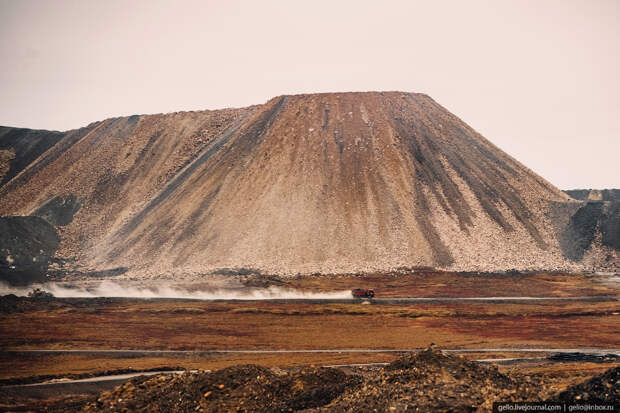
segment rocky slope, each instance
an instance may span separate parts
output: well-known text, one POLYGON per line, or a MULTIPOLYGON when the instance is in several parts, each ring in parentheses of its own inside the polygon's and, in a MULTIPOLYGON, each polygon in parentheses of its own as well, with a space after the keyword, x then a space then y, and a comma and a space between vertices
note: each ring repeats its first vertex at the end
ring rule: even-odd
POLYGON ((167 274, 201 274, 223 268, 254 268, 263 272, 285 274, 377 271, 418 266, 457 270, 554 269, 580 269, 580 259, 566 253, 574 239, 562 235, 580 204, 499 149, 426 95, 397 92, 369 92, 282 96, 250 108, 114 118, 65 134, 60 141, 0 189, 0 215, 24 215, 44 210, 62 218, 60 253, 92 268, 129 267, 132 273, 148 276, 167 274))
POLYGON ((84 258, 96 246, 97 241, 109 231, 113 223, 131 213, 155 194, 171 176, 192 160, 199 148, 207 143, 209 139, 238 115, 252 110, 248 109, 195 112, 117 118, 95 123, 78 130, 67 132, 59 142, 28 166, 22 173, 0 188, 0 215, 40 215, 58 226, 61 234, 61 249, 58 255, 63 258, 76 259, 83 265, 88 263, 84 258))

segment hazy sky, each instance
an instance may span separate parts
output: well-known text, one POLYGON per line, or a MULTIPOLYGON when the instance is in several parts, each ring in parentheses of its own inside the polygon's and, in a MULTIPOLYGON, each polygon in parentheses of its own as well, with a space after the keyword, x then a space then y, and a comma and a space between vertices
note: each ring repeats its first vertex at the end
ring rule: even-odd
POLYGON ((0 0, 0 121, 2 125, 65 130, 114 116, 244 106, 262 102, 281 94, 340 91, 395 90, 426 93, 500 147, 560 188, 620 188, 620 0, 455 1, 318 1, 124 1, 48 1, 0 0))

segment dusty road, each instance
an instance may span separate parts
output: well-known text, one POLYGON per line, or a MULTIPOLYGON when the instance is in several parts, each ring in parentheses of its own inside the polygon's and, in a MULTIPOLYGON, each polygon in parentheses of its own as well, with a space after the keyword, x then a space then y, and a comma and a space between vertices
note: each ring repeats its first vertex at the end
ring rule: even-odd
POLYGON ((308 298, 288 299, 280 299, 276 298, 270 299, 225 299, 201 300, 199 301, 220 302, 254 302, 258 301, 262 302, 281 303, 320 304, 355 304, 366 303, 374 305, 390 305, 424 303, 459 303, 464 302, 487 303, 501 303, 514 304, 540 302, 615 302, 620 300, 618 298, 607 296, 585 296, 583 297, 413 297, 391 298, 356 299, 352 298, 340 299, 325 298, 325 299, 308 298))
MULTIPOLYGON (((316 353, 409 353, 423 350, 422 348, 406 349, 389 349, 385 348, 371 349, 342 348, 340 349, 304 349, 236 350, 216 349, 194 350, 162 350, 140 349, 43 349, 21 350, 2 350, 0 353, 20 355, 27 354, 76 354, 99 355, 129 355, 133 356, 176 355, 200 355, 223 354, 282 354, 305 353, 311 354, 316 353)), ((620 348, 605 348, 591 347, 569 348, 538 348, 504 347, 502 348, 471 348, 441 349, 448 353, 550 353, 585 353, 601 355, 606 354, 615 354, 620 356, 620 348)))
POLYGON ((149 376, 161 374, 176 374, 183 373, 183 371, 154 371, 152 372, 142 372, 92 377, 83 379, 50 381, 38 383, 4 386, 0 386, 0 393, 5 397, 13 397, 43 399, 51 397, 56 397, 61 394, 96 394, 102 391, 109 390, 135 377, 142 376, 149 376))

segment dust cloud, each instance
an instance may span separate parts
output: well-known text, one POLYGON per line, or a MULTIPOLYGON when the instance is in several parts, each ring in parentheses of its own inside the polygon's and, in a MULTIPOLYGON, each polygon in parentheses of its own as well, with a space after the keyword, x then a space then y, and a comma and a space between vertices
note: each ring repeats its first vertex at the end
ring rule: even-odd
POLYGON ((55 297, 66 298, 120 297, 129 298, 167 298, 213 300, 258 300, 281 299, 352 299, 350 291, 324 292, 305 292, 297 290, 273 287, 258 289, 233 289, 189 290, 169 285, 162 285, 154 287, 147 287, 124 285, 110 281, 103 281, 99 283, 86 286, 73 285, 68 283, 47 283, 16 287, 0 282, 0 295, 13 294, 17 296, 27 296, 29 292, 36 288, 52 293, 55 297))

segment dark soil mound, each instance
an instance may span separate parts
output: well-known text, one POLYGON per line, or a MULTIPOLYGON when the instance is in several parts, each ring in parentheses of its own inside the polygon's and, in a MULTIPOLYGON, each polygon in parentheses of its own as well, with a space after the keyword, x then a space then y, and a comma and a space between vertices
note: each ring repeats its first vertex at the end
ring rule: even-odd
POLYGON ((228 368, 211 373, 188 373, 176 376, 139 377, 130 381, 110 392, 102 393, 98 399, 84 408, 84 412, 114 412, 121 411, 144 412, 216 412, 227 411, 250 412, 288 412, 326 405, 356 381, 356 377, 348 377, 339 370, 327 368, 305 369, 297 373, 279 375, 269 369, 254 365, 242 365, 228 368))
POLYGON ((83 406, 92 401, 97 396, 84 394, 80 395, 70 395, 66 396, 60 395, 57 397, 45 400, 31 398, 26 400, 22 397, 15 398, 0 390, 0 412, 35 412, 58 413, 79 412, 83 406))
POLYGON ((254 365, 235 366, 211 373, 188 373, 178 376, 143 377, 134 379, 110 392, 102 393, 96 402, 90 404, 82 411, 89 412, 135 411, 204 412, 234 411, 249 412, 328 411, 342 412, 403 411, 473 411, 480 407, 488 410, 494 401, 540 400, 552 394, 540 379, 502 374, 495 368, 468 361, 460 357, 445 355, 439 351, 428 350, 402 358, 376 373, 364 378, 354 375, 348 376, 340 370, 328 368, 306 369, 293 373, 278 372, 254 365))
POLYGON ((55 228, 46 221, 39 217, 29 216, 9 216, 0 218, 0 280, 15 284, 27 284, 31 282, 44 280, 50 258, 55 252, 59 246, 60 238, 55 228))
POLYGON ((574 260, 578 261, 582 259, 585 252, 591 245, 600 231, 602 244, 616 250, 620 250, 620 202, 588 202, 583 206, 571 217, 568 225, 563 234, 562 247, 566 256, 574 260))
POLYGON ((570 402, 592 402, 615 403, 620 402, 620 367, 616 367, 606 371, 600 375, 596 376, 585 382, 571 387, 562 392, 552 399, 553 401, 570 402))
POLYGON ((604 354, 604 355, 584 353, 580 352, 576 352, 572 353, 557 353, 553 355, 548 357, 548 360, 564 362, 582 362, 603 363, 616 362, 620 361, 620 355, 612 354, 604 354))
POLYGON ((10 295, 0 296, 0 314, 8 314, 16 312, 23 312, 23 309, 19 308, 18 304, 22 301, 20 298, 13 294, 8 294, 10 295))
POLYGON ((80 204, 74 194, 66 197, 60 197, 58 196, 51 199, 46 202, 34 211, 31 215, 38 216, 44 219, 53 225, 60 226, 65 226, 71 223, 74 215, 80 208, 80 204))
POLYGON ((508 376, 499 372, 495 366, 487 366, 466 360, 458 356, 446 355, 438 351, 429 349, 400 359, 390 364, 377 375, 371 378, 360 387, 348 389, 344 394, 320 411, 341 412, 413 411, 420 412, 466 412, 475 411, 480 407, 489 411, 494 401, 511 401, 538 400, 547 391, 547 387, 540 379, 515 375, 508 376))
MULTIPOLYGON (((419 353, 403 357, 382 369, 366 371, 363 376, 346 374, 334 368, 306 368, 299 371, 289 372, 252 365, 240 365, 212 372, 187 372, 183 374, 135 378, 109 392, 105 392, 84 407, 81 412, 287 412, 295 411, 314 412, 490 412, 494 402, 538 401, 546 399, 556 401, 597 401, 612 402, 620 399, 620 366, 581 384, 570 388, 556 396, 557 386, 552 377, 537 375, 526 376, 516 373, 501 374, 495 366, 488 366, 443 353, 437 350, 428 349, 419 353)), ((66 411, 77 411, 68 407, 66 411)))

